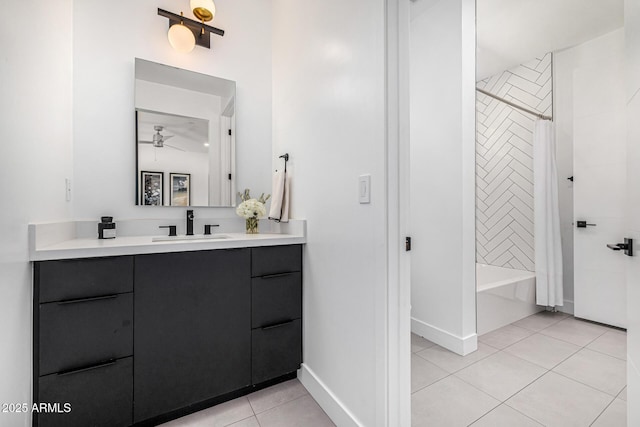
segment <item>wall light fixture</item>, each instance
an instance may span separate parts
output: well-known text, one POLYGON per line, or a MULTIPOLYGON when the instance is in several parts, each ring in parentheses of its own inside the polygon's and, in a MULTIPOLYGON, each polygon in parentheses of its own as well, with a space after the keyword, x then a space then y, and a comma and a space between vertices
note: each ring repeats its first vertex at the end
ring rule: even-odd
POLYGON ((201 22, 193 20, 184 17, 182 12, 178 15, 168 11, 158 8, 158 15, 165 17, 169 19, 169 29, 168 36, 170 44, 177 50, 181 52, 190 52, 196 45, 210 49, 210 34, 212 33, 220 36, 224 36, 224 30, 207 25, 204 23, 212 20, 215 15, 215 3, 211 0, 191 0, 190 4, 194 14, 201 22))

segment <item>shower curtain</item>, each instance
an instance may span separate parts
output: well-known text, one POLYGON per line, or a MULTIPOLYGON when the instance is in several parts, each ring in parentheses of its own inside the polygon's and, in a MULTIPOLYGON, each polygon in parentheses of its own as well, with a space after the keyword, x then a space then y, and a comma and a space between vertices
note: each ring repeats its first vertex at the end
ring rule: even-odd
POLYGON ((535 124, 533 143, 534 165, 534 236, 535 255, 536 293, 537 304, 549 307, 563 306, 563 279, 558 189, 554 127, 553 122, 546 120, 537 120, 535 124))

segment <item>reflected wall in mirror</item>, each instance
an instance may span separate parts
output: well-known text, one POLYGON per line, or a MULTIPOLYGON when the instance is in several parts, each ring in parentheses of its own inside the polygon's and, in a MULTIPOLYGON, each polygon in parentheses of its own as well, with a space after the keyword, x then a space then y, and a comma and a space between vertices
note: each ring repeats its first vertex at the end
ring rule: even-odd
POLYGON ((136 137, 137 162, 136 167, 136 204, 148 206, 215 206, 224 207, 235 206, 235 180, 235 82, 144 60, 136 59, 135 83, 136 137), (153 188, 144 188, 148 171, 152 171, 162 177, 163 182, 153 188), (148 194, 155 192, 162 192, 151 199, 148 194))

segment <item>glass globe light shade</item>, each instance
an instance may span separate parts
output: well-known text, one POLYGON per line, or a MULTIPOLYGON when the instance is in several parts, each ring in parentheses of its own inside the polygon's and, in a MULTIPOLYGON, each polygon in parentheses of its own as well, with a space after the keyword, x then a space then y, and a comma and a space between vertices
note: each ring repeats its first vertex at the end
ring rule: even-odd
POLYGON ((168 39, 172 47, 176 50, 180 52, 186 53, 190 52, 194 49, 196 41, 195 42, 195 37, 191 30, 181 23, 179 24, 175 24, 171 26, 168 32, 168 39))
POLYGON ((216 9, 215 5, 213 0, 190 0, 190 5, 191 9, 196 17, 201 20, 206 22, 211 20, 215 17, 216 9))

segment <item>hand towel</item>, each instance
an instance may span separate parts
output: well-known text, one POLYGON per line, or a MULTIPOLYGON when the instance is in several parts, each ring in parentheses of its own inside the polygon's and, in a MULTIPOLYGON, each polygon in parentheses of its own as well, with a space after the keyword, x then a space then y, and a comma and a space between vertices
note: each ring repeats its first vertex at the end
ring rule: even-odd
POLYGON ((270 211, 268 218, 277 222, 289 222, 289 205, 290 183, 291 178, 289 173, 282 171, 274 173, 272 184, 272 194, 270 211))

